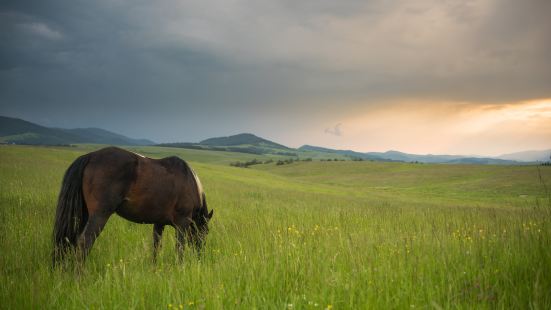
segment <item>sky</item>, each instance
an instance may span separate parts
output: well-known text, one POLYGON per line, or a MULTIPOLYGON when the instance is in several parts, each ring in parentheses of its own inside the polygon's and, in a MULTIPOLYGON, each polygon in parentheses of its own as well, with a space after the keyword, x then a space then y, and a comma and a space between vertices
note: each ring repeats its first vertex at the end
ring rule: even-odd
POLYGON ((159 142, 196 142, 206 138, 249 132, 295 148, 303 144, 361 151, 398 150, 411 153, 496 155, 519 151, 551 148, 551 0, 395 0, 342 0, 222 0, 200 1, 177 0, 141 1, 110 0, 86 1, 82 0, 16 1, 2 0, 0 4, 0 115, 22 118, 46 126, 68 128, 99 127, 137 138, 147 138, 159 142))

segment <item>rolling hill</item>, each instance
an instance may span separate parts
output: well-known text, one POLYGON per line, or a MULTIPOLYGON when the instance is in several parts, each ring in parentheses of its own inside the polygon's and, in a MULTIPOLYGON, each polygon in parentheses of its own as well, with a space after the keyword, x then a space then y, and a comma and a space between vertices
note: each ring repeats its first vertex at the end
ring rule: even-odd
POLYGON ((280 149, 293 150, 290 148, 285 146, 271 141, 257 136, 253 134, 247 133, 240 134, 224 137, 209 138, 198 143, 202 145, 219 146, 225 146, 248 145, 252 145, 280 149))
POLYGON ((0 116, 0 143, 19 144, 46 145, 64 145, 80 143, 108 144, 115 145, 151 145, 156 144, 152 141, 143 139, 134 139, 102 129, 96 128, 82 128, 72 129, 52 128, 39 125, 20 119, 0 116))
POLYGON ((210 138, 197 143, 165 143, 159 144, 157 146, 187 148, 192 149, 222 151, 236 152, 263 155, 267 154, 287 156, 298 156, 296 150, 249 133, 244 133, 230 136, 210 138))

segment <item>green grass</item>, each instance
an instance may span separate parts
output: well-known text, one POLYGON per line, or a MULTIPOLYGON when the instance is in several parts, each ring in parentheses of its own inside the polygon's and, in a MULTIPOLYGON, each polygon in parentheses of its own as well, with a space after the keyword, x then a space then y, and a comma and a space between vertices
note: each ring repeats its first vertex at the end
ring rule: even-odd
POLYGON ((130 148, 152 157, 177 155, 189 161, 201 178, 209 204, 215 211, 205 252, 200 261, 188 250, 182 265, 176 260, 173 228, 165 231, 160 259, 156 265, 151 262, 151 225, 133 224, 114 215, 97 241, 81 273, 50 269, 51 234, 57 194, 64 171, 77 156, 99 146, 83 145, 76 147, 42 147, 0 146, 0 298, 3 308, 165 308, 174 307, 218 309, 237 308, 285 309, 440 308, 524 308, 551 309, 551 205, 540 179, 551 186, 551 167, 517 166, 430 165, 366 162, 302 162, 279 166, 274 164, 256 165, 248 169, 228 167, 229 161, 272 158, 245 154, 150 147, 130 148))

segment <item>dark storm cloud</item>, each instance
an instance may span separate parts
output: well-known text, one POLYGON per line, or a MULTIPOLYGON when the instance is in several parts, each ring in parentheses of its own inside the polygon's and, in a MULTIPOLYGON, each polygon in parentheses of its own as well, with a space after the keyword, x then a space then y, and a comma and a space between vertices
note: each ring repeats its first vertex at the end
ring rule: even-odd
POLYGON ((356 1, 68 1, 3 1, 0 8, 0 114, 13 115, 55 126, 98 126, 128 134, 160 140, 196 140, 213 135, 242 131, 268 132, 282 127, 281 122, 292 122, 286 127, 315 125, 334 111, 343 111, 390 98, 421 98, 499 102, 551 96, 551 69, 548 57, 551 53, 550 2, 542 0, 512 1, 356 1))

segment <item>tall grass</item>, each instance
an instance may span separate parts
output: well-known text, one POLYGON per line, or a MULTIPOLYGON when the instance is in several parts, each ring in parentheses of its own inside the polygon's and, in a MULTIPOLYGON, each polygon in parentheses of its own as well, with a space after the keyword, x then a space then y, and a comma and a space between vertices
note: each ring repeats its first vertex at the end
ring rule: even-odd
MULTIPOLYGON (((51 149, 27 147, 0 147, 0 298, 3 308, 235 308, 301 309, 318 308, 524 308, 547 309, 551 307, 551 206, 541 183, 551 180, 551 168, 541 167, 539 176, 536 167, 488 167, 356 162, 295 163, 283 166, 259 165, 258 169, 243 169, 217 165, 216 152, 208 152, 208 164, 195 154, 193 165, 206 188, 209 206, 216 210, 204 255, 199 259, 188 250, 183 263, 177 262, 173 229, 166 229, 158 264, 151 263, 152 226, 135 224, 113 215, 94 247, 81 273, 50 269, 51 234, 57 194, 63 173, 71 161, 83 152, 79 149, 51 149)), ((161 157, 170 151, 150 148, 161 157)))

